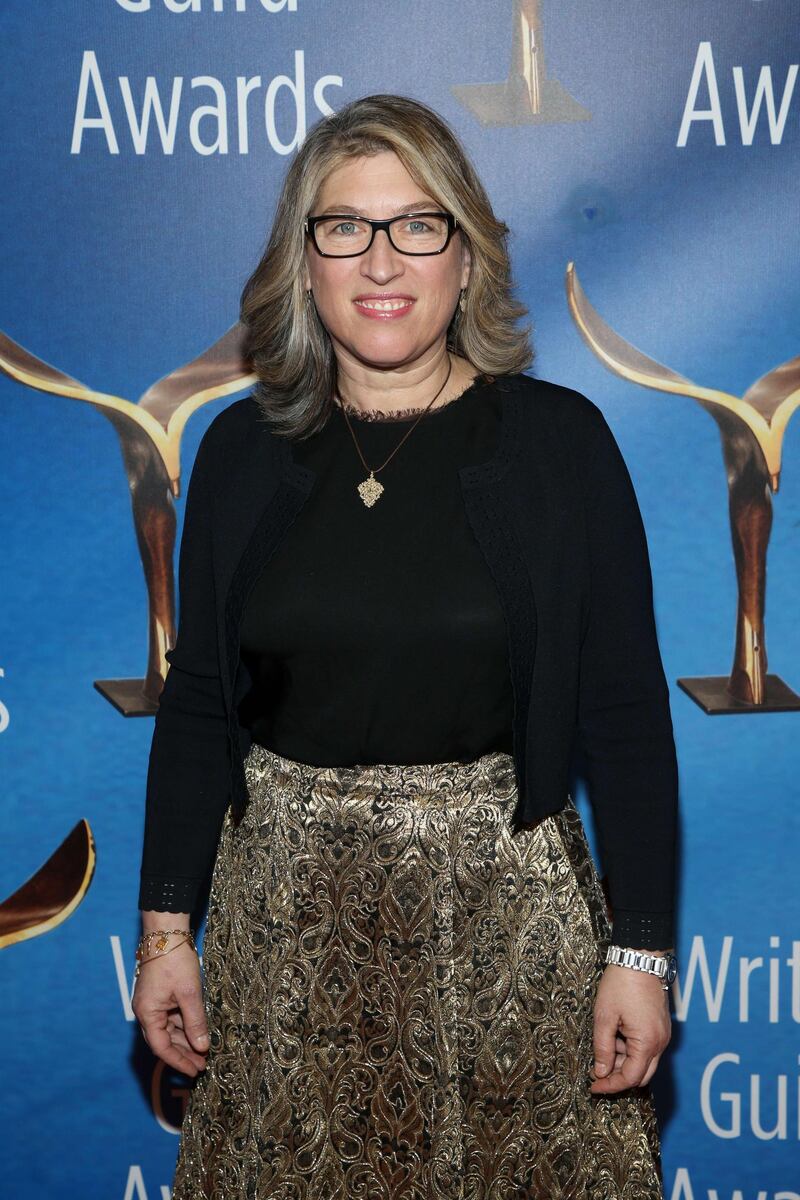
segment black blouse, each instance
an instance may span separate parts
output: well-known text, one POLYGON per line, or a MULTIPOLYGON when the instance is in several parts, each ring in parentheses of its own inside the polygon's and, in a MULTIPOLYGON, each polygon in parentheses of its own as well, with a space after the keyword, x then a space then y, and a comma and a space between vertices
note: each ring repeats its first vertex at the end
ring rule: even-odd
POLYGON ((347 410, 362 454, 370 468, 378 468, 409 433, 376 479, 385 489, 372 507, 366 507, 356 488, 367 476, 343 412, 337 408, 321 431, 293 444, 294 459, 317 472, 318 484, 250 591, 241 624, 241 653, 254 684, 240 705, 239 720, 259 743, 290 759, 316 765, 466 761, 496 748, 512 753, 512 698, 506 628, 498 594, 466 517, 457 470, 492 457, 500 427, 500 395, 481 375, 459 396, 419 416, 419 410, 397 410, 388 415, 347 410))
POLYGON ((658 645, 646 535, 629 472, 604 415, 585 395, 544 380, 511 374, 493 381, 482 377, 457 398, 422 415, 397 413, 398 420, 351 415, 367 463, 377 468, 400 446, 377 478, 387 490, 367 509, 355 489, 366 475, 342 413, 336 411, 320 432, 291 446, 266 437, 254 398, 234 402, 212 422, 200 445, 189 485, 179 568, 181 619, 152 735, 139 908, 190 912, 209 873, 227 804, 240 814, 247 799, 242 757, 254 738, 288 758, 320 765, 458 760, 512 745, 524 820, 560 810, 565 801, 571 748, 577 738, 586 758, 587 777, 614 912, 613 938, 619 945, 672 946, 678 818, 678 769, 666 678, 658 645))

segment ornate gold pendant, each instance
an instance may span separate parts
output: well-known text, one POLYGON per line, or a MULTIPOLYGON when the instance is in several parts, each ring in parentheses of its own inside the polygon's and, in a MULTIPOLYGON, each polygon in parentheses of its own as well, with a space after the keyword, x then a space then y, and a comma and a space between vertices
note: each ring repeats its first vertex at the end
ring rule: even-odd
POLYGON ((364 503, 368 507, 372 507, 383 492, 384 488, 371 471, 368 478, 358 485, 358 491, 364 503))

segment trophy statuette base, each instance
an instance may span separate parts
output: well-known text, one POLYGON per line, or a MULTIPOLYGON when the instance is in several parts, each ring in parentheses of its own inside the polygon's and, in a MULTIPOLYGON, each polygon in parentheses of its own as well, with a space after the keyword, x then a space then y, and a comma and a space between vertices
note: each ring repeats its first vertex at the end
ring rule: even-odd
POLYGON ((755 704, 738 701, 728 692, 729 676, 686 677, 677 679, 678 686, 709 715, 727 715, 800 710, 800 696, 775 674, 766 674, 763 703, 755 704))
POLYGON ((522 79, 517 80, 509 79, 495 83, 452 85, 451 89, 456 99, 475 115, 484 126, 496 126, 584 121, 591 118, 591 112, 575 100, 556 79, 544 79, 541 85, 541 103, 539 111, 534 111, 531 104, 530 94, 522 79))
POLYGON ((131 679, 111 679, 94 681, 94 687, 103 696, 124 716, 131 717, 154 716, 158 708, 158 703, 150 700, 143 691, 145 681, 142 677, 131 679))

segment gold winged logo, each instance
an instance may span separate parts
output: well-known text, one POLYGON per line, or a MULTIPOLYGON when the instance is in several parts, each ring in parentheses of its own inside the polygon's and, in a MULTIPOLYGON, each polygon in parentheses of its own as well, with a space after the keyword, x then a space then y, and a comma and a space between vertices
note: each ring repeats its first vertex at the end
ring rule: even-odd
POLYGON ((781 470, 783 437, 791 416, 800 404, 800 356, 765 373, 739 397, 718 389, 698 385, 643 353, 613 330, 590 304, 578 278, 573 262, 566 269, 566 297, 574 322, 587 345, 611 372, 643 387, 695 399, 713 418, 719 427, 728 485, 730 522, 738 587, 737 623, 733 663, 730 675, 679 678, 678 683, 708 713, 734 712, 752 709, 782 711, 800 708, 800 697, 776 675, 767 673, 765 610, 767 550, 772 522, 772 494, 778 491, 781 470))
POLYGON ((123 715, 150 715, 155 711, 168 665, 164 655, 175 644, 174 583, 173 561, 176 527, 174 500, 180 495, 180 448, 183 431, 190 416, 203 405, 252 385, 257 379, 244 355, 244 326, 238 322, 196 358, 153 383, 136 402, 94 389, 50 365, 0 331, 0 371, 28 387, 90 404, 112 422, 118 436, 132 504, 135 533, 144 571, 149 604, 147 665, 144 678, 97 680, 94 685, 123 715))

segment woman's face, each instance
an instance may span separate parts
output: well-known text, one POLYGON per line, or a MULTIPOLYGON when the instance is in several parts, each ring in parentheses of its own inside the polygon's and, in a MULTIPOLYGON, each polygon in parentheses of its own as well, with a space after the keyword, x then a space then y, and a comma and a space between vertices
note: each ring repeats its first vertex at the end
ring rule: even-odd
MULTIPOLYGON (((384 231, 378 231, 369 250, 360 256, 340 259, 320 256, 309 238, 306 243, 305 286, 312 288, 317 311, 333 343, 336 356, 385 370, 412 364, 443 343, 462 288, 468 284, 470 265, 469 250, 457 230, 443 254, 413 257, 395 250, 384 231), (378 312, 367 307, 370 300, 383 297, 406 302, 393 312, 378 312)), ((312 215, 331 211, 382 219, 397 216, 411 204, 418 211, 442 211, 441 207, 410 175, 394 152, 386 151, 376 155, 350 160, 330 173, 321 190, 312 215)))

